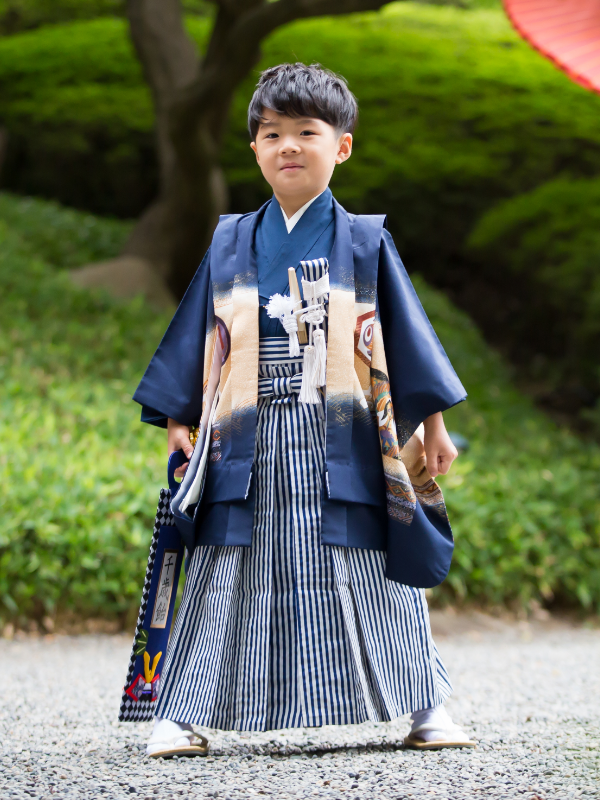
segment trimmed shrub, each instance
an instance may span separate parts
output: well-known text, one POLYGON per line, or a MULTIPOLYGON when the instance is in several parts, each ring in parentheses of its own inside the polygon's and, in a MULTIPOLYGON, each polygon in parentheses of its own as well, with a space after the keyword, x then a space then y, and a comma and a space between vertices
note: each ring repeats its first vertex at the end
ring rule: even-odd
MULTIPOLYGON (((476 217, 498 200, 535 187, 562 169, 583 177, 600 169, 600 133, 597 125, 598 101, 553 68, 517 38, 500 12, 485 10, 468 11, 400 3, 385 8, 381 13, 298 22, 275 32, 266 43, 260 68, 285 60, 319 61, 345 75, 360 101, 361 115, 353 157, 335 175, 333 187, 341 201, 354 212, 387 209, 401 248, 419 258, 428 271, 440 271, 446 255, 455 255, 476 217)), ((12 135, 14 156, 7 165, 6 184, 18 190, 50 194, 72 205, 134 216, 154 196, 155 170, 152 148, 152 108, 124 23, 116 18, 44 28, 0 41, 0 114, 12 135), (131 199, 114 200, 120 182, 131 199), (106 174, 115 176, 111 186, 106 174)), ((258 71, 242 85, 235 102, 224 158, 235 210, 251 208, 269 194, 249 149, 244 115, 258 71)), ((201 48, 207 36, 207 22, 190 17, 189 30, 201 48)))
POLYGON ((507 284, 517 283, 526 287, 509 307, 503 308, 503 318, 494 320, 505 327, 504 345, 514 359, 530 363, 530 380, 535 383, 535 393, 543 399, 549 396, 561 398, 563 406, 560 410, 568 411, 580 404, 591 406, 600 384, 600 195, 600 180, 576 180, 557 178, 533 190, 499 204, 481 218, 470 235, 467 246, 474 260, 486 266, 486 270, 503 276, 507 284))
MULTIPOLYGON (((0 34, 13 34, 20 31, 36 28, 47 24, 93 19, 100 17, 113 16, 125 17, 125 0, 0 0, 0 34)), ((205 16, 211 12, 210 4, 205 0, 183 0, 182 4, 187 13, 205 16)))
POLYGON ((30 197, 18 198, 12 195, 0 194, 0 220, 4 221, 10 231, 21 238, 23 248, 28 248, 32 255, 50 265, 61 268, 74 268, 86 263, 112 257, 120 251, 131 228, 131 223, 116 219, 100 218, 91 214, 63 207, 54 202, 30 197))
POLYGON ((0 116, 10 133, 3 180, 6 184, 22 192, 54 197, 69 205, 121 216, 133 216, 157 190, 151 101, 122 21, 117 19, 102 19, 68 26, 50 26, 0 41, 0 116))
POLYGON ((123 0, 0 0, 0 34, 9 34, 57 22, 70 22, 80 19, 89 19, 103 16, 124 15, 125 9, 123 0))
POLYGON ((492 605, 526 606, 533 600, 548 605, 565 603, 591 610, 600 611, 600 499, 597 476, 600 469, 600 446, 582 441, 533 408, 532 401, 514 388, 510 371, 499 355, 485 343, 475 325, 444 296, 416 278, 415 285, 432 323, 467 390, 469 399, 444 414, 447 428, 462 433, 469 441, 470 449, 459 457, 448 476, 440 478, 456 539, 456 551, 449 579, 435 592, 438 599, 464 599, 492 605))

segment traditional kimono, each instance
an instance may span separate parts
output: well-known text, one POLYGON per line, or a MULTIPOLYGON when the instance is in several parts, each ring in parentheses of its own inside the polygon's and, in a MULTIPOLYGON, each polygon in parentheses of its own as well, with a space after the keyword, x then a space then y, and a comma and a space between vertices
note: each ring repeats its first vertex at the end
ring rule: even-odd
POLYGON ((406 712, 441 704, 452 691, 431 636, 423 587, 443 579, 453 539, 439 488, 426 472, 418 427, 425 418, 462 400, 466 395, 424 313, 385 226, 385 218, 348 215, 327 190, 311 203, 289 234, 275 197, 254 214, 222 216, 211 246, 135 394, 145 421, 164 426, 167 416, 189 425, 198 421, 206 389, 217 365, 221 392, 213 427, 208 469, 196 538, 186 543, 191 554, 184 594, 167 655, 156 714, 162 717, 221 729, 256 730, 392 719, 406 712), (321 402, 311 404, 298 401, 304 353, 290 357, 288 337, 278 321, 267 318, 264 306, 272 294, 287 292, 289 266, 310 282, 328 272, 327 379, 321 402))

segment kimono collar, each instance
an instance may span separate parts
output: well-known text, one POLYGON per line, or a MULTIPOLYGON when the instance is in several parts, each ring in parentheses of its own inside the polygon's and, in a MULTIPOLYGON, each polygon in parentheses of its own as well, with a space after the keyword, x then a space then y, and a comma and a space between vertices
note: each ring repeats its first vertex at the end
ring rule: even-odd
POLYGON ((291 231, 304 214, 307 209, 319 198, 322 193, 314 196, 308 201, 290 217, 289 219, 283 207, 281 207, 288 233, 292 232, 291 231))
POLYGON ((261 251, 265 254, 267 264, 261 278, 266 277, 283 262, 290 266, 297 266, 293 262, 299 262, 332 221, 334 216, 333 197, 329 187, 308 207, 289 234, 287 230, 280 205, 274 195, 267 205, 258 223, 257 234, 260 238, 261 251))

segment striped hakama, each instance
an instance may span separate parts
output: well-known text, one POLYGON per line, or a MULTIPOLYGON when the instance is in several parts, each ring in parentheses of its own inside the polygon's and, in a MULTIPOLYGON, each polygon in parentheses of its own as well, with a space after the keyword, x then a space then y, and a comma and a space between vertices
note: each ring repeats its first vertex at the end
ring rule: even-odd
POLYGON ((321 407, 297 402, 303 358, 289 359, 287 337, 260 340, 259 397, 255 461, 256 498, 252 547, 197 547, 189 567, 182 601, 169 646, 156 714, 171 720, 227 730, 252 731, 390 720, 403 714, 442 703, 452 693, 449 678, 432 639, 424 591, 386 580, 384 551, 321 546, 320 514, 325 452, 325 424, 321 407))

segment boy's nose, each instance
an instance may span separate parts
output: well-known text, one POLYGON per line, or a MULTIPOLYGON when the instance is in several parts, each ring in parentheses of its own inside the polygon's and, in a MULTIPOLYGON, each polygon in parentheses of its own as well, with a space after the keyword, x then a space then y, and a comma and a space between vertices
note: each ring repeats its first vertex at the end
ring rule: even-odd
POLYGON ((279 153, 283 155, 292 153, 296 153, 300 151, 300 147, 298 143, 292 140, 282 142, 280 148, 279 153))

